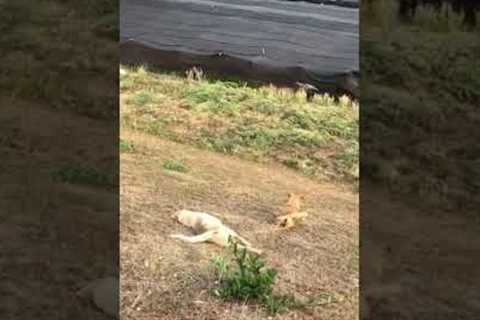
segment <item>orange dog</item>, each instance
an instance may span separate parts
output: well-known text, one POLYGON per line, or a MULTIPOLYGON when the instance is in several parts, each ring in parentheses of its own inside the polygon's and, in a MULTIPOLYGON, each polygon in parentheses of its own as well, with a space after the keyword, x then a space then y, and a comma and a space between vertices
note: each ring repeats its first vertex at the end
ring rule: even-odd
POLYGON ((295 226, 295 219, 302 219, 309 215, 305 212, 300 211, 302 202, 305 198, 304 194, 288 193, 288 201, 286 207, 282 210, 283 214, 277 217, 277 223, 280 227, 285 228, 291 228, 295 226))
POLYGON ((286 215, 294 213, 300 211, 302 203, 305 199, 305 198, 304 194, 289 193, 288 196, 288 201, 286 206, 283 210, 285 216, 286 215))

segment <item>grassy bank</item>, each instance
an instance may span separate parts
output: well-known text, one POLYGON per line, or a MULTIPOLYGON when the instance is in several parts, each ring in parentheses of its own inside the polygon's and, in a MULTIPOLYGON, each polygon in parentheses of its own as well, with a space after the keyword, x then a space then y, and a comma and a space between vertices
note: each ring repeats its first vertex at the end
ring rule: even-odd
POLYGON ((0 29, 3 34, 0 43, 3 58, 0 64, 0 94, 9 97, 20 97, 38 104, 44 104, 57 109, 70 110, 98 118, 113 118, 116 110, 116 97, 115 88, 117 84, 116 68, 112 68, 112 59, 116 59, 118 48, 116 40, 118 32, 118 1, 89 1, 81 4, 74 1, 47 0, 33 3, 20 0, 12 2, 0 1, 0 29))
POLYGON ((318 179, 331 179, 349 183, 356 182, 358 178, 358 107, 345 98, 336 105, 330 97, 315 97, 313 101, 307 103, 304 93, 272 87, 252 88, 237 82, 229 82, 150 71, 144 67, 134 68, 122 66, 120 72, 121 106, 121 122, 123 126, 173 140, 224 153, 236 155, 257 161, 266 162, 271 161, 282 164, 318 179))
POLYGON ((396 17, 396 1, 375 1, 373 6, 363 10, 361 70, 362 74, 362 104, 366 106, 362 112, 362 175, 385 184, 398 194, 421 196, 424 201, 452 210, 478 204, 474 197, 479 191, 480 172, 477 157, 479 152, 476 141, 478 136, 475 132, 479 126, 478 106, 480 102, 480 62, 477 56, 480 49, 480 29, 468 32, 462 26, 462 17, 453 13, 447 6, 439 12, 421 7, 411 24, 401 24, 396 17))

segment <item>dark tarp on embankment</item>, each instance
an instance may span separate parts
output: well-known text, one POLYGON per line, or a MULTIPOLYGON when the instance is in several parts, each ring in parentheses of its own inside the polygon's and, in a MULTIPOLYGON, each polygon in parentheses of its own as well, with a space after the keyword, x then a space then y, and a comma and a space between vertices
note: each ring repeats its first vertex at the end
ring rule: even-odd
POLYGON ((270 82, 281 85, 293 85, 298 81, 313 84, 323 91, 332 92, 332 87, 337 89, 339 81, 344 83, 345 75, 358 75, 359 65, 359 45, 358 41, 359 25, 358 9, 340 6, 275 0, 121 0, 120 19, 121 62, 128 64, 148 64, 170 69, 186 69, 197 65, 210 73, 233 76, 253 81, 270 82))
POLYGON ((333 5, 347 7, 355 8, 359 8, 360 2, 360 0, 278 0, 281 1, 292 1, 296 2, 300 1, 318 4, 333 5))

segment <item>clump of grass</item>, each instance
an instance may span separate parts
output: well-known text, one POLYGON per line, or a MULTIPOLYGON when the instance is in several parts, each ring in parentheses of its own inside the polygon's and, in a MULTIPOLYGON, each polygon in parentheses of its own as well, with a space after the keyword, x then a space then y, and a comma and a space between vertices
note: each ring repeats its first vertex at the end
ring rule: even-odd
POLYGON ((221 286, 215 290, 215 294, 223 298, 245 301, 264 299, 272 294, 274 284, 277 272, 274 268, 265 268, 265 262, 258 256, 249 254, 246 249, 239 250, 236 243, 232 243, 234 258, 236 264, 234 267, 221 259, 215 260, 215 265, 218 271, 218 275, 220 276, 221 286))
POLYGON ((193 86, 187 89, 184 94, 184 99, 191 105, 195 106, 198 111, 205 111, 215 114, 224 113, 234 115, 240 111, 241 107, 241 103, 245 101, 248 97, 245 93, 241 86, 235 83, 218 81, 216 82, 202 82, 196 86, 193 86))
POLYGON ((93 168, 88 167, 84 167, 76 164, 67 164, 51 173, 52 178, 56 181, 73 184, 82 184, 98 186, 109 186, 113 184, 112 178, 108 174, 104 173, 98 171, 93 168))
POLYGON ((362 5, 365 9, 360 10, 365 15, 365 19, 361 19, 367 21, 368 21, 367 26, 374 25, 380 28, 381 32, 382 40, 389 43, 391 35, 395 32, 399 22, 398 19, 398 1, 390 0, 378 0, 369 2, 365 1, 362 5))
POLYGON ((412 24, 420 27, 424 30, 435 32, 443 32, 460 31, 464 28, 463 23, 464 18, 464 14, 460 13, 456 13, 448 3, 443 3, 439 11, 432 6, 419 6, 413 18, 412 24))
POLYGON ((142 91, 136 92, 130 101, 134 104, 138 106, 144 106, 153 101, 153 97, 151 93, 147 91, 142 91))
POLYGON ((135 146, 132 141, 128 141, 126 140, 120 139, 120 145, 119 143, 120 150, 121 152, 125 152, 130 153, 137 151, 136 150, 135 146))
POLYGON ((115 81, 111 60, 117 49, 114 39, 106 40, 87 30, 86 26, 93 25, 97 20, 103 22, 91 29, 99 28, 105 30, 118 25, 115 19, 115 13, 119 9, 113 4, 117 1, 90 1, 80 4, 73 0, 57 1, 38 1, 34 3, 23 0, 18 1, 0 1, 0 29, 5 35, 0 41, 4 61, 0 66, 5 71, 0 78, 1 87, 6 94, 13 91, 36 105, 41 105, 48 101, 48 105, 56 109, 66 109, 97 118, 107 118, 115 115, 117 111, 114 93, 109 94, 106 89, 102 90, 103 86, 111 88, 115 81), (85 77, 91 77, 96 74, 94 85, 85 85, 85 77), (61 17, 70 16, 69 22, 61 17), (105 14, 110 14, 109 19, 104 19, 105 14))
POLYGON ((120 82, 120 90, 127 90, 132 89, 135 83, 133 79, 127 77, 123 74, 122 74, 119 76, 123 79, 120 82))
POLYGON ((189 171, 189 169, 185 163, 183 161, 179 160, 165 160, 163 164, 163 168, 167 170, 173 171, 180 172, 184 173, 189 171))
POLYGON ((267 311, 273 314, 292 309, 304 308, 307 304, 299 301, 292 295, 281 295, 272 293, 278 272, 276 269, 266 267, 264 260, 259 256, 250 254, 245 248, 240 250, 235 242, 230 240, 230 246, 233 250, 234 262, 228 261, 223 257, 217 255, 212 261, 214 266, 220 283, 219 287, 213 290, 214 295, 226 300, 258 303, 264 306, 267 311))
POLYGON ((296 169, 300 168, 300 164, 298 159, 294 158, 289 158, 283 161, 283 162, 287 167, 291 168, 296 169))
MULTIPOLYGON (((369 106, 362 111, 364 119, 368 119, 366 130, 362 130, 362 144, 368 149, 362 162, 362 175, 383 184, 397 194, 420 198, 432 206, 447 202, 464 209, 467 202, 473 205, 477 189, 471 188, 459 168, 466 169, 466 162, 460 158, 454 159, 448 154, 465 155, 472 149, 473 140, 471 133, 478 125, 475 109, 480 100, 480 64, 475 54, 480 47, 478 34, 463 27, 463 15, 453 12, 450 6, 445 5, 439 10, 426 6, 419 6, 411 22, 399 24, 389 43, 382 42, 378 26, 372 20, 364 19, 361 65, 362 72, 362 103, 369 106), (451 132, 450 142, 438 143, 437 136, 445 132, 451 132), (462 130, 454 130, 458 123, 462 123, 462 130), (416 173, 423 170, 429 174, 420 176, 416 173), (449 181, 447 186, 444 182, 447 176, 449 181)), ((468 177, 478 182, 480 175, 472 170, 468 177)), ((351 162, 347 153, 338 158, 343 162, 351 162)))
POLYGON ((204 80, 204 73, 202 69, 200 68, 194 67, 186 71, 186 76, 188 80, 193 81, 200 81, 204 80))

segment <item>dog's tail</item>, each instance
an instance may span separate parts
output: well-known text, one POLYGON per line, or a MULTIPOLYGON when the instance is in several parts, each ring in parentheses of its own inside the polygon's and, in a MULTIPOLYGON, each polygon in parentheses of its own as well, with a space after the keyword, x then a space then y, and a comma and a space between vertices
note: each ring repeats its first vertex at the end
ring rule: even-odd
POLYGON ((246 251, 250 251, 257 254, 257 255, 261 255, 263 254, 263 250, 258 249, 251 246, 246 246, 244 247, 248 250, 246 251))
POLYGON ((239 246, 244 248, 248 250, 246 251, 250 251, 259 255, 260 255, 264 252, 262 250, 254 248, 249 241, 242 237, 237 234, 236 234, 232 237, 239 240, 240 242, 239 246))
POLYGON ((239 234, 235 234, 231 236, 233 237, 232 238, 236 240, 239 240, 240 243, 245 245, 246 246, 252 246, 251 243, 244 238, 238 235, 239 234))

